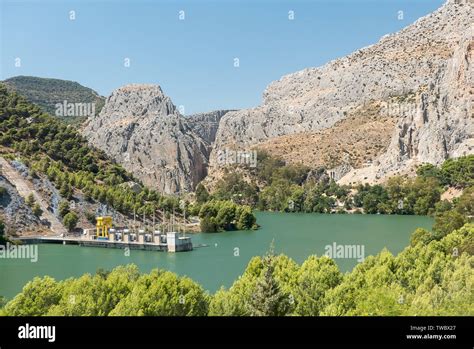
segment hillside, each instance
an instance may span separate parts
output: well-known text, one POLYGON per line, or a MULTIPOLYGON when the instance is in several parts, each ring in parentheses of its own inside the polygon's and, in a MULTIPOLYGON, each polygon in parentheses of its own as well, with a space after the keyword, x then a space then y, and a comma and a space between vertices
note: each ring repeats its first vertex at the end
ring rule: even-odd
POLYGON ((151 188, 167 194, 193 191, 195 187, 207 174, 207 165, 212 144, 221 118, 227 111, 219 111, 186 117, 181 115, 169 97, 165 95, 159 85, 131 84, 117 89, 108 97, 104 107, 99 115, 88 119, 83 130, 84 135, 92 145, 102 150, 151 188))
POLYGON ((12 234, 34 232, 58 233, 63 229, 60 222, 66 213, 73 212, 81 228, 93 226, 96 214, 112 214, 116 224, 128 224, 134 208, 139 213, 168 205, 178 206, 176 199, 170 201, 163 198, 134 181, 133 177, 113 162, 103 153, 88 146, 86 140, 73 128, 41 111, 39 107, 28 102, 21 96, 8 91, 6 87, 0 84, 0 158, 1 168, 0 179, 3 195, 0 209, 0 213, 7 226, 7 233, 12 234), (42 210, 41 222, 32 213, 25 201, 30 193, 42 210))
MULTIPOLYGON (((143 184, 99 149, 92 147, 77 129, 43 112, 40 108, 0 84, 0 225, 4 231, 2 221, 6 223, 6 231, 8 235, 31 233, 58 234, 67 233, 66 228, 71 233, 81 233, 80 228, 92 228, 97 215, 112 215, 115 226, 127 226, 133 229, 150 229, 156 218, 157 228, 170 229, 170 216, 173 212, 173 227, 193 231, 199 229, 198 225, 185 223, 183 213, 186 209, 187 217, 200 215, 200 205, 190 204, 186 196, 166 196, 143 184), (141 218, 139 222, 134 219, 136 215, 141 218)), ((211 227, 216 230, 249 229, 254 227, 255 219, 249 207, 240 206, 230 202, 212 202, 212 211, 207 210, 202 218, 214 223, 217 215, 225 211, 228 215, 211 227)), ((171 116, 170 123, 176 122, 171 116)))
POLYGON ((307 69, 285 76, 269 85, 263 94, 263 104, 255 108, 229 112, 222 118, 211 157, 209 170, 211 177, 220 178, 223 170, 217 160, 217 154, 226 149, 248 150, 261 147, 289 162, 307 164, 315 167, 323 165, 328 169, 335 168, 342 183, 366 182, 375 183, 397 174, 414 174, 415 167, 422 163, 440 164, 446 159, 474 153, 474 121, 469 105, 472 95, 472 85, 467 81, 472 71, 473 44, 471 31, 474 15, 472 2, 460 1, 450 1, 431 14, 418 20, 399 32, 382 37, 378 43, 361 49, 347 56, 332 61, 321 67, 307 69))
POLYGON ((232 110, 217 110, 215 111, 193 114, 189 116, 186 116, 187 121, 189 122, 194 132, 207 142, 210 146, 214 142, 222 117, 232 110))
POLYGON ((8 79, 2 82, 10 89, 17 92, 27 98, 27 100, 39 106, 46 112, 70 124, 81 124, 88 116, 88 114, 93 112, 96 116, 103 107, 105 98, 99 95, 95 91, 76 82, 65 80, 26 76, 16 76, 8 79), (57 104, 64 105, 65 101, 67 104, 66 108, 62 107, 62 110, 58 108, 57 104), (80 105, 85 103, 84 108, 80 105))

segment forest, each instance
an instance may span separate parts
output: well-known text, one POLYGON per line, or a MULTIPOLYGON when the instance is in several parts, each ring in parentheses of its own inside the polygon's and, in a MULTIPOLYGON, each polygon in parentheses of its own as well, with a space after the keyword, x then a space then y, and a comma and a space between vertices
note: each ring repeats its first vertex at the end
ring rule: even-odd
POLYGON ((392 214, 413 215, 436 215, 450 208, 452 204, 446 200, 441 200, 441 194, 449 187, 464 191, 463 197, 454 199, 465 203, 463 209, 468 211, 466 215, 474 215, 472 205, 467 203, 473 200, 474 180, 474 154, 454 159, 448 159, 439 167, 429 164, 418 167, 416 177, 396 176, 390 178, 383 184, 340 185, 326 175, 326 169, 312 170, 304 166, 288 164, 263 152, 257 152, 258 165, 255 170, 250 170, 251 180, 244 180, 243 174, 230 169, 217 184, 211 195, 201 183, 196 189, 197 201, 207 200, 209 196, 218 200, 229 200, 263 210, 287 212, 340 213, 392 214))

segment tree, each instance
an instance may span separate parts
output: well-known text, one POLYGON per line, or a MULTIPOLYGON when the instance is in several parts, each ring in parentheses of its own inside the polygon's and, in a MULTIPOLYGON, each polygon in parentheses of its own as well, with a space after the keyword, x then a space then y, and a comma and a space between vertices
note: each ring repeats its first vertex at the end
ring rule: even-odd
POLYGON ((410 238, 410 246, 414 246, 418 244, 419 243, 421 243, 425 245, 429 243, 433 238, 433 234, 428 231, 424 229, 420 228, 417 228, 412 234, 410 238))
POLYGON ((5 225, 3 221, 3 220, 0 219, 0 245, 4 245, 6 242, 7 241, 4 236, 5 232, 5 225))
POLYGON ((456 159, 449 159, 444 162, 441 166, 441 171, 446 183, 452 186, 465 187, 474 185, 474 155, 469 155, 464 157, 460 157, 456 159))
POLYGON ((455 205, 456 207, 455 206, 456 211, 465 216, 474 216, 474 186, 468 188, 466 188, 458 199, 455 205))
POLYGON ((216 199, 221 200, 231 200, 238 204, 242 204, 255 205, 258 199, 256 186, 247 182, 240 173, 232 172, 228 172, 222 179, 218 181, 213 195, 216 199))
POLYGON ((297 304, 295 312, 297 315, 308 316, 318 316, 323 308, 325 303, 325 295, 327 291, 337 286, 342 281, 343 276, 333 259, 326 257, 317 258, 316 256, 310 256, 302 265, 298 272, 298 278, 295 295, 297 304))
POLYGON ((115 308, 111 311, 110 315, 117 316, 204 316, 208 314, 209 298, 201 287, 190 279, 185 277, 181 278, 172 272, 159 270, 154 269, 149 274, 141 276, 135 283, 134 287, 128 295, 122 298, 115 308))
POLYGON ((256 218, 253 214, 250 207, 246 206, 244 206, 244 207, 239 210, 238 210, 240 214, 236 225, 237 229, 242 230, 246 230, 250 229, 254 227, 256 222, 256 218))
POLYGON ((203 232, 217 232, 218 230, 218 225, 214 217, 206 217, 208 216, 205 217, 200 219, 200 230, 203 232))
POLYGON ((42 215, 43 211, 38 203, 35 203, 32 209, 34 215, 38 217, 40 217, 42 215))
POLYGON ((273 245, 263 260, 263 272, 261 276, 258 280, 249 304, 249 311, 251 316, 284 316, 289 312, 290 306, 290 298, 281 291, 279 283, 275 278, 275 257, 273 253, 273 245))
POLYGON ((70 212, 70 209, 69 202, 65 200, 64 200, 60 202, 58 210, 60 216, 63 217, 70 212))
POLYGON ((78 222, 78 218, 77 214, 73 212, 69 212, 64 216, 63 221, 64 226, 69 230, 67 231, 73 231, 75 228, 78 222))
POLYGON ((418 168, 416 172, 418 176, 428 178, 430 177, 435 178, 441 182, 444 182, 443 172, 437 167, 435 165, 429 164, 424 164, 418 168))
POLYGON ((256 219, 249 206, 241 206, 236 204, 231 201, 222 201, 212 200, 202 205, 199 212, 201 231, 212 232, 226 230, 234 230, 237 226, 237 229, 249 229, 255 226, 256 219))
POLYGON ((216 217, 216 223, 218 224, 219 228, 223 228, 225 230, 230 230, 233 228, 232 225, 235 218, 236 209, 236 205, 231 202, 226 201, 228 202, 223 202, 218 206, 220 206, 216 217))
POLYGON ((96 217, 95 213, 88 211, 86 211, 85 214, 86 218, 91 224, 95 224, 96 222, 96 217))
POLYGON ((303 188, 297 185, 292 185, 291 188, 292 193, 287 203, 286 211, 291 212, 300 212, 302 211, 304 206, 305 192, 303 188))
POLYGON ((26 199, 26 203, 29 207, 33 207, 36 201, 35 202, 35 198, 33 194, 34 193, 30 193, 27 197, 26 199))
POLYGON ((461 214, 456 211, 448 211, 440 214, 435 217, 435 223, 433 227, 433 231, 435 232, 435 235, 438 239, 445 236, 453 231, 462 227, 466 222, 466 218, 461 214))
POLYGON ((358 299, 355 309, 351 313, 352 316, 379 316, 383 314, 385 316, 403 316, 407 308, 403 294, 403 289, 397 285, 385 285, 381 287, 371 287, 363 292, 364 296, 358 299))
POLYGON ((5 298, 6 297, 0 296, 0 297, 0 311, 2 310, 7 303, 7 302, 5 298))
POLYGON ((72 197, 72 189, 70 185, 65 181, 61 184, 60 191, 59 190, 60 195, 68 200, 70 200, 72 197))
POLYGON ((260 208, 263 209, 278 211, 284 211, 288 206, 289 199, 292 194, 291 188, 291 184, 288 180, 284 179, 278 179, 273 181, 271 185, 264 188, 260 194, 259 203, 260 208))
POLYGON ((95 275, 86 274, 76 279, 69 279, 62 282, 62 296, 57 305, 53 305, 48 311, 47 315, 58 316, 107 316, 117 305, 120 301, 130 293, 140 275, 138 268, 134 265, 118 266, 110 272, 105 272, 102 270, 98 270, 95 275))
POLYGON ((379 202, 378 197, 373 193, 368 193, 365 197, 364 195, 363 204, 364 212, 368 214, 374 214, 378 212, 379 202))
POLYGON ((209 194, 207 190, 203 184, 201 183, 200 182, 197 186, 195 191, 196 197, 197 202, 200 204, 207 202, 209 199, 209 194))
POLYGON ((61 298, 61 287, 53 278, 46 276, 43 278, 35 277, 34 279, 26 284, 21 293, 14 297, 5 307, 5 311, 8 316, 37 316, 46 315, 50 307, 58 303, 61 298))

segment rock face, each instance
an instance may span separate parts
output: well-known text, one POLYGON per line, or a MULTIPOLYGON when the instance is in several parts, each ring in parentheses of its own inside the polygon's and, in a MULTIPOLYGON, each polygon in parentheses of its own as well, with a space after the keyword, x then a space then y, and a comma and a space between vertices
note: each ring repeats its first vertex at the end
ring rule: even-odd
MULTIPOLYGON (((99 115, 88 119, 83 131, 84 136, 88 139, 91 144, 104 151, 131 172, 146 185, 166 193, 174 193, 182 191, 191 191, 207 173, 207 164, 210 150, 208 140, 194 132, 198 126, 179 113, 171 101, 157 85, 138 85, 134 84, 122 87, 114 91, 107 99, 104 107, 99 115)), ((208 137, 213 138, 210 130, 208 137)))
POLYGON ((0 174, 0 187, 4 188, 5 192, 4 194, 0 196, 0 213, 6 224, 8 234, 16 235, 17 234, 41 229, 41 223, 39 218, 34 215, 31 208, 26 204, 24 199, 19 194, 14 185, 13 185, 4 177, 0 174))
POLYGON ((211 172, 218 170, 216 155, 220 149, 231 148, 246 149, 265 143, 268 150, 272 149, 271 141, 286 137, 288 152, 280 155, 288 160, 295 160, 291 150, 291 137, 299 138, 302 134, 315 133, 330 129, 359 110, 365 105, 376 104, 380 106, 379 111, 380 117, 388 116, 394 119, 392 135, 381 141, 384 152, 380 154, 375 152, 372 159, 364 159, 364 165, 355 166, 359 159, 347 158, 348 149, 339 151, 341 157, 328 166, 339 166, 347 162, 347 173, 340 181, 379 181, 390 175, 411 172, 415 165, 424 162, 437 164, 448 158, 473 153, 474 149, 473 115, 470 106, 473 90, 473 29, 474 15, 472 1, 449 1, 441 8, 397 33, 384 36, 377 44, 358 50, 350 55, 330 62, 322 67, 306 69, 286 76, 268 86, 263 95, 263 104, 257 108, 228 112, 221 120, 211 158, 211 172))
POLYGON ((216 134, 221 120, 223 116, 233 110, 216 110, 216 111, 194 114, 186 118, 191 126, 194 132, 202 138, 211 145, 215 140, 216 134))

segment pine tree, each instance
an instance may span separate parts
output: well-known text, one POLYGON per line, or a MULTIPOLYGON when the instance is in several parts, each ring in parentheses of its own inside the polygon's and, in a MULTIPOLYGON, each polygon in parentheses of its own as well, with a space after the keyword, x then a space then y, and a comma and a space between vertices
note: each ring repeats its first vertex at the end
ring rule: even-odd
POLYGON ((67 214, 68 214, 70 210, 69 203, 69 202, 64 200, 60 202, 58 211, 60 216, 63 217, 67 214))
POLYGON ((250 301, 249 307, 250 315, 253 316, 283 316, 288 313, 290 306, 290 300, 285 294, 281 292, 279 284, 275 277, 275 259, 273 241, 266 256, 263 259, 263 264, 264 266, 263 273, 257 282, 254 293, 250 301))
POLYGON ((198 203, 204 203, 208 201, 209 199, 209 194, 207 190, 202 183, 199 183, 196 188, 196 192, 195 190, 196 195, 196 199, 198 203))
POLYGON ((26 204, 31 207, 33 207, 35 203, 35 199, 33 193, 30 193, 27 198, 26 200, 26 204))
POLYGON ((35 203, 32 209, 34 215, 38 217, 40 217, 42 215, 43 211, 38 203, 35 203))

